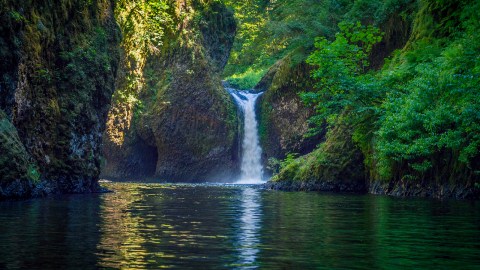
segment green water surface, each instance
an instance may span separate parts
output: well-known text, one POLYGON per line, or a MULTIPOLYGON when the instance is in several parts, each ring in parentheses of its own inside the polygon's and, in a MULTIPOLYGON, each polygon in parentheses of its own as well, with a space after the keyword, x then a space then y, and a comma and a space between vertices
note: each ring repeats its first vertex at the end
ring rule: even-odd
POLYGON ((0 202, 0 269, 96 269, 100 268, 145 269, 177 268, 184 269, 424 269, 480 269, 480 204, 476 202, 389 198, 383 196, 324 194, 315 193, 266 191, 254 186, 123 183, 108 183, 107 187, 116 192, 105 194, 79 195, 15 202, 0 202))

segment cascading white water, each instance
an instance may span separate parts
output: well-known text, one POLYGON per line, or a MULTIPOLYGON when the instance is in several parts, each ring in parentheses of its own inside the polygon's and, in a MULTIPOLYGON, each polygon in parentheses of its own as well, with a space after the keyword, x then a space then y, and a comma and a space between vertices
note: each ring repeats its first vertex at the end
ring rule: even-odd
POLYGON ((257 98, 263 93, 252 93, 245 91, 240 91, 229 88, 228 90, 242 110, 244 115, 244 136, 242 146, 241 177, 238 183, 245 184, 256 184, 263 183, 262 178, 263 170, 261 162, 261 158, 262 150, 259 143, 258 128, 255 111, 255 105, 257 98))

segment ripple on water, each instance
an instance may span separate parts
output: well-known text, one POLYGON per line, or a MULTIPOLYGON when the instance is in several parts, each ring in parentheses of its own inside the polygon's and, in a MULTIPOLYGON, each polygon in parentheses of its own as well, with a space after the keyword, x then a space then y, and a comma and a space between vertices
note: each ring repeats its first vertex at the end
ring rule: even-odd
POLYGON ((103 183, 115 192, 100 195, 70 196, 20 202, 0 202, 0 268, 56 268, 126 268, 131 269, 186 268, 218 269, 233 268, 291 269, 412 268, 440 268, 448 269, 460 266, 464 269, 473 269, 480 265, 480 208, 478 203, 451 201, 444 202, 412 199, 407 200, 376 196, 342 195, 299 192, 274 192, 261 189, 257 186, 210 184, 165 184, 103 183))

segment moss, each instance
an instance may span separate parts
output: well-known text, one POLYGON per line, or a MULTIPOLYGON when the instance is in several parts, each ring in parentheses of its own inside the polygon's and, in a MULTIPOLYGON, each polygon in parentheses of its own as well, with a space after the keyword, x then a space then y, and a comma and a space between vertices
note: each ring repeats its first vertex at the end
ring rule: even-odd
POLYGON ((313 88, 313 80, 310 79, 310 67, 304 62, 294 59, 303 52, 295 51, 272 66, 255 88, 257 91, 265 91, 259 101, 259 132, 260 140, 264 153, 264 162, 273 157, 283 159, 288 152, 294 152, 304 154, 313 150, 324 135, 324 133, 308 138, 304 136, 309 129, 308 119, 313 113, 313 109, 307 108, 303 103, 299 95, 302 92, 313 88))
MULTIPOLYGON (((442 38, 454 35, 457 32, 462 20, 461 15, 464 6, 468 1, 457 0, 453 1, 446 1, 424 0, 420 2, 420 7, 418 12, 415 17, 412 35, 409 42, 411 44, 420 39, 426 39, 430 40, 438 38, 442 38)), ((406 45, 406 49, 410 48, 406 45)))
POLYGON ((31 181, 32 181, 33 184, 39 184, 40 182, 41 175, 38 169, 35 165, 31 164, 28 166, 27 173, 27 179, 31 181))
POLYGON ((28 179, 29 183, 44 180, 51 186, 51 192, 89 192, 95 190, 98 177, 101 133, 104 129, 106 114, 114 87, 114 81, 118 64, 118 43, 120 38, 116 23, 113 17, 113 6, 110 0, 89 1, 79 0, 56 1, 48 0, 44 1, 3 1, 0 19, 0 31, 1 35, 0 50, 3 54, 0 63, 0 88, 2 92, 0 106, 7 114, 18 132, 18 137, 30 159, 22 169, 21 178, 28 179), (15 16, 2 16, 6 13, 10 13, 15 16))
POLYGON ((363 156, 352 140, 352 135, 353 129, 347 125, 343 124, 339 124, 329 131, 326 137, 326 141, 322 143, 313 151, 292 161, 281 169, 279 173, 271 179, 278 182, 285 181, 316 182, 327 182, 358 183, 365 184, 365 176, 363 160, 363 156))
POLYGON ((0 109, 0 176, 0 198, 9 197, 26 197, 31 192, 33 185, 38 183, 40 179, 40 175, 36 166, 32 161, 20 139, 17 131, 7 118, 4 112, 0 109))
MULTIPOLYGON (((105 151, 109 165, 104 175, 115 175, 119 172, 125 173, 128 178, 134 170, 126 171, 122 169, 137 160, 141 160, 136 149, 141 148, 143 142, 156 149, 158 154, 154 172, 156 177, 171 180, 210 180, 215 172, 224 172, 234 167, 232 159, 236 137, 237 121, 235 105, 227 93, 222 87, 219 74, 226 63, 235 32, 235 25, 233 16, 220 1, 193 1, 180 5, 177 1, 169 0, 167 12, 169 19, 164 28, 161 50, 153 52, 142 52, 135 57, 131 57, 136 38, 122 25, 126 36, 134 38, 125 40, 123 47, 125 51, 120 72, 132 76, 118 82, 119 86, 116 96, 134 96, 135 103, 128 107, 124 98, 119 98, 110 112, 106 138, 124 138, 123 142, 118 145, 107 141, 105 151), (133 110, 133 121, 125 120, 125 115, 131 116, 133 110), (123 155, 116 155, 117 151, 124 151, 123 155)), ((138 24, 144 25, 143 18, 139 18, 138 24)), ((122 14, 117 13, 117 17, 125 19, 122 14)))

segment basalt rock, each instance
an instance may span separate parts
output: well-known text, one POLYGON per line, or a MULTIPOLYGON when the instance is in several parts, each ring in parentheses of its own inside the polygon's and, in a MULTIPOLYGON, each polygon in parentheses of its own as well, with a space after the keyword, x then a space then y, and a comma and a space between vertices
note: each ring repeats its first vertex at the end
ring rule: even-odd
POLYGON ((279 61, 269 70, 256 87, 257 91, 266 91, 260 98, 258 107, 259 113, 259 130, 264 162, 273 157, 279 159, 283 159, 287 153, 292 153, 305 154, 313 150, 318 143, 324 138, 326 132, 320 132, 318 135, 308 138, 304 136, 309 130, 308 120, 314 113, 313 109, 306 107, 299 96, 300 92, 311 90, 313 87, 313 81, 310 77, 311 67, 304 62, 298 63, 293 62, 290 55, 279 61))
POLYGON ((434 181, 427 181, 417 182, 409 180, 400 180, 398 181, 392 181, 388 182, 382 181, 372 181, 369 185, 369 193, 373 194, 394 196, 399 197, 422 197, 440 199, 452 198, 457 199, 478 199, 480 196, 480 189, 472 185, 461 185, 454 183, 438 183, 434 181))
MULTIPOLYGON (((165 181, 225 181, 237 170, 238 158, 237 111, 232 99, 222 86, 220 75, 228 58, 235 34, 235 23, 233 15, 222 3, 213 1, 170 1, 168 13, 174 23, 167 27, 161 52, 147 54, 142 72, 145 86, 137 93, 138 103, 130 107, 120 100, 111 108, 104 143, 104 153, 106 161, 102 176, 106 178, 123 179, 132 179, 153 178, 165 181)), ((118 91, 123 90, 122 82, 118 82, 120 86, 118 91)), ((129 72, 126 65, 121 68, 129 72)))
POLYGON ((61 1, 57 0, 29 1, 0 0, 0 108, 7 114, 2 116, 2 146, 1 159, 8 159, 0 177, 1 183, 18 183, 16 191, 9 192, 9 188, 2 187, 4 197, 40 195, 46 193, 73 193, 92 192, 98 190, 97 182, 100 168, 100 145, 110 101, 113 92, 118 60, 118 46, 120 39, 120 33, 113 14, 113 1, 107 0, 92 1, 74 0, 61 1))
POLYGON ((0 175, 2 176, 0 179, 0 199, 5 198, 20 198, 29 196, 33 188, 33 184, 35 180, 35 176, 38 176, 35 165, 31 162, 31 158, 27 152, 18 135, 17 131, 7 118, 4 112, 0 110, 0 175))
POLYGON ((344 123, 340 123, 327 133, 325 142, 319 145, 319 147, 310 153, 293 160, 284 165, 280 172, 272 178, 267 187, 280 190, 304 190, 325 191, 348 192, 366 192, 367 188, 367 181, 365 173, 365 167, 363 163, 364 158, 360 150, 354 143, 352 139, 352 127, 344 123))

